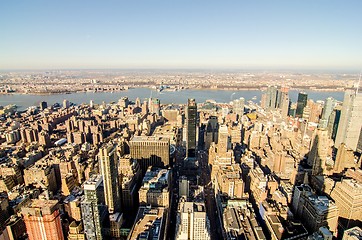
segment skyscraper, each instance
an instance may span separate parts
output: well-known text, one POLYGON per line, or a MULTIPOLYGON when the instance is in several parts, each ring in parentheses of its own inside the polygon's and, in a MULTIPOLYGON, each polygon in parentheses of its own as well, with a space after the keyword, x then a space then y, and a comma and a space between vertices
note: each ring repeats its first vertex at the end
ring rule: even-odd
POLYGON ((334 167, 334 172, 339 173, 343 171, 343 170, 347 168, 351 168, 356 167, 357 164, 356 164, 355 160, 354 151, 346 146, 344 143, 341 143, 338 148, 337 154, 335 158, 334 167))
POLYGON ((47 102, 43 101, 41 101, 40 104, 40 109, 43 110, 47 108, 47 102))
POLYGON ((360 130, 362 126, 362 93, 358 93, 357 91, 353 90, 349 90, 345 92, 341 115, 336 137, 335 143, 334 147, 338 148, 341 143, 345 143, 347 147, 355 151, 356 151, 360 133, 360 130))
POLYGON ((339 209, 339 224, 343 229, 347 229, 354 226, 358 226, 362 218, 362 183, 357 181, 353 179, 343 179, 342 181, 336 182, 332 191, 330 195, 339 209))
POLYGON ((120 98, 118 101, 118 105, 123 108, 127 108, 130 102, 128 98, 128 97, 125 96, 125 97, 120 98))
POLYGON ((328 135, 328 131, 325 129, 317 129, 313 137, 313 142, 308 158, 308 164, 313 167, 312 168, 312 174, 314 175, 318 175, 322 174, 326 167, 326 163, 328 158, 331 158, 331 152, 328 135))
POLYGON ((244 111, 245 100, 244 98, 241 98, 233 100, 233 112, 238 115, 239 119, 240 119, 242 115, 243 117, 244 111))
POLYGON ((153 98, 151 102, 150 107, 151 112, 157 114, 155 115, 160 116, 160 100, 157 98, 153 98))
POLYGON ((65 99, 64 101, 63 99, 63 108, 69 108, 70 106, 70 102, 69 101, 65 99))
POLYGON ((177 218, 176 235, 176 240, 206 240, 210 239, 209 230, 209 221, 205 211, 205 207, 203 203, 188 202, 182 201, 180 203, 179 210, 177 218))
POLYGON ((221 125, 219 129, 218 140, 218 145, 217 143, 218 149, 218 153, 223 154, 227 152, 231 147, 231 141, 228 130, 228 126, 226 125, 221 125))
POLYGON ((122 197, 121 196, 122 202, 122 212, 127 212, 127 213, 131 212, 135 210, 134 208, 138 202, 138 188, 137 186, 141 179, 141 170, 139 164, 136 160, 132 159, 130 155, 125 155, 119 159, 120 164, 119 173, 119 177, 121 185, 122 197))
POLYGON ((300 92, 298 95, 297 105, 296 112, 296 117, 297 117, 301 118, 303 115, 303 111, 307 104, 307 101, 308 97, 307 93, 303 92, 300 92))
POLYGON ((58 200, 41 200, 37 199, 35 200, 31 200, 27 205, 22 208, 22 213, 28 234, 29 240, 39 240, 56 239, 63 240, 64 238, 60 216, 58 200))
POLYGON ((277 107, 278 97, 278 92, 277 87, 273 86, 269 86, 266 93, 266 108, 269 109, 275 109, 277 107))
POLYGON ((139 97, 137 97, 135 101, 135 106, 137 107, 141 107, 141 102, 139 97))
POLYGON ((218 134, 218 126, 219 128, 218 120, 216 116, 210 116, 205 129, 204 134, 205 149, 207 150, 209 149, 212 142, 217 142, 218 134))
POLYGON ((262 107, 268 110, 272 109, 276 109, 279 106, 281 99, 280 89, 279 91, 276 86, 268 86, 267 90, 263 95, 262 93, 261 106, 262 107))
POLYGON ((278 96, 277 107, 281 109, 281 113, 282 117, 287 117, 289 112, 290 106, 289 89, 288 87, 283 87, 279 90, 278 91, 278 96))
POLYGON ((100 240, 105 239, 104 229, 105 221, 107 218, 108 213, 107 210, 107 206, 105 205, 103 185, 103 180, 101 175, 96 175, 87 180, 84 184, 84 198, 81 204, 82 214, 82 218, 84 226, 84 232, 88 240, 100 240))
POLYGON ((108 143, 101 148, 99 152, 99 160, 101 164, 101 172, 103 176, 105 199, 106 204, 110 213, 120 212, 121 208, 121 200, 120 193, 121 195, 120 186, 118 180, 118 164, 117 145, 110 143, 108 143))
POLYGON ((196 156, 195 151, 196 153, 196 140, 197 120, 197 107, 195 99, 188 99, 188 103, 186 111, 186 139, 186 156, 189 157, 194 157, 196 156))
POLYGON ((340 119, 341 111, 341 106, 339 105, 335 107, 335 108, 330 115, 328 121, 327 130, 328 128, 329 137, 334 141, 335 141, 338 129, 340 119))
POLYGON ((334 101, 336 100, 331 97, 328 97, 325 101, 323 108, 323 109, 319 126, 321 128, 326 128, 328 126, 328 122, 329 118, 332 113, 336 102, 334 101))
POLYGON ((360 153, 362 153, 362 126, 360 130, 359 138, 356 151, 360 153))

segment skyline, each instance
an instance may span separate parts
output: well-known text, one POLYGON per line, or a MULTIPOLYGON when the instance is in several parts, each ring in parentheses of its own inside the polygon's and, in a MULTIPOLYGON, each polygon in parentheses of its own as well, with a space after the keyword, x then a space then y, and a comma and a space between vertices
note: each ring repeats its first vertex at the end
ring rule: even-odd
POLYGON ((362 49, 361 45, 362 33, 358 30, 362 22, 359 12, 362 6, 361 1, 351 1, 347 4, 337 1, 300 1, 296 2, 282 1, 272 2, 262 1, 258 3, 230 1, 226 2, 210 1, 181 1, 174 2, 156 1, 120 2, 116 1, 100 2, 88 1, 86 6, 81 2, 62 1, 61 3, 36 1, 16 3, 12 2, 1 3, 0 26, 2 32, 0 57, 0 70, 27 69, 32 70, 49 69, 244 69, 277 70, 281 69, 292 70, 306 69, 315 70, 343 70, 360 72, 362 65, 362 49))

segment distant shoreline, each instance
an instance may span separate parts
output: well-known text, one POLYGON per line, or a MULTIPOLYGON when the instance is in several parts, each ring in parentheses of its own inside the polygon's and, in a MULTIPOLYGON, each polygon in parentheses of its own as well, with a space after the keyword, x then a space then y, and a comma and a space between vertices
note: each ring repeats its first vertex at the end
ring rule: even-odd
MULTIPOLYGON (((11 104, 16 104, 20 108, 17 110, 23 110, 31 106, 39 106, 39 103, 43 101, 47 102, 49 106, 56 103, 61 103, 66 99, 70 102, 77 104, 88 103, 92 100, 94 103, 99 104, 103 102, 115 102, 123 97, 127 97, 131 100, 135 100, 137 98, 144 100, 151 98, 158 98, 162 104, 178 104, 187 102, 187 98, 196 98, 198 102, 203 102, 209 99, 213 99, 217 102, 223 103, 227 103, 234 99, 242 97, 246 100, 260 101, 261 96, 264 92, 259 89, 258 90, 242 89, 238 90, 232 89, 194 89, 196 88, 185 89, 178 91, 169 91, 165 90, 160 92, 153 88, 133 88, 126 91, 114 92, 74 92, 69 94, 61 93, 34 94, 30 93, 24 94, 20 93, 0 94, 0 105, 5 106, 11 104)), ((294 102, 297 101, 299 91, 304 91, 308 93, 308 99, 323 100, 328 97, 332 97, 339 101, 342 101, 344 93, 334 88, 332 92, 325 89, 321 91, 317 90, 302 89, 296 90, 291 89, 289 92, 290 94, 290 100, 294 102)))
MULTIPOLYGON (((156 91, 155 87, 147 86, 149 87, 142 86, 137 87, 130 87, 127 89, 115 91, 108 90, 86 91, 81 91, 77 90, 73 91, 67 91, 47 92, 49 93, 43 92, 9 92, 7 93, 1 92, 0 95, 37 95, 41 96, 58 95, 68 94, 83 93, 106 93, 125 92, 129 89, 146 88, 156 91)), ((193 88, 187 87, 182 89, 178 89, 174 90, 174 88, 166 89, 162 91, 168 92, 188 90, 212 91, 249 91, 247 90, 254 91, 265 91, 268 86, 262 86, 260 87, 227 87, 229 88, 223 87, 213 87, 205 88, 207 87, 199 88, 193 88)), ((343 92, 352 88, 346 88, 342 87, 338 88, 322 87, 319 88, 311 87, 296 86, 298 87, 289 87, 289 90, 298 91, 306 91, 304 90, 319 92, 343 92)))

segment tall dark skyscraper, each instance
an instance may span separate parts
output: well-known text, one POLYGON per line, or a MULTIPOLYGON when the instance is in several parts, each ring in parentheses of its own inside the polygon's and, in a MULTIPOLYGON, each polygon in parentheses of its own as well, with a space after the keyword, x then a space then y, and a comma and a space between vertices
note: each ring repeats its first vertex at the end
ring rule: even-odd
POLYGON ((40 109, 43 110, 47 108, 47 102, 43 101, 41 101, 40 104, 40 109))
POLYGON ((300 117, 300 119, 303 115, 303 111, 307 104, 307 101, 308 97, 307 93, 303 92, 300 92, 298 95, 297 105, 296 112, 296 117, 300 117))
POLYGON ((186 156, 189 157, 194 157, 197 155, 195 154, 196 148, 196 140, 197 120, 197 105, 195 99, 188 99, 188 103, 186 111, 186 156))
POLYGON ((327 128, 329 133, 329 137, 335 141, 339 124, 341 112, 341 106, 337 106, 332 112, 329 117, 328 122, 327 128))

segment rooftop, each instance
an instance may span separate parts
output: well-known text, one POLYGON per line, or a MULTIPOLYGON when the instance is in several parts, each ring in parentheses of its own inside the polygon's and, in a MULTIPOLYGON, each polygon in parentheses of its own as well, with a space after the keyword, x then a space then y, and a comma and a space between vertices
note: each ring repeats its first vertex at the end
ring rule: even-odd
POLYGON ((93 176, 86 181, 85 180, 84 186, 84 190, 95 190, 100 184, 101 182, 102 184, 103 179, 102 175, 93 175, 93 176))
POLYGON ((149 142, 169 142, 169 138, 160 136, 133 136, 133 139, 132 137, 131 142, 146 142, 144 141, 149 142))
POLYGON ((140 207, 138 213, 136 217, 135 223, 129 235, 128 239, 151 239, 155 240, 163 238, 163 229, 164 215, 165 211, 164 208, 159 208, 161 207, 156 208, 148 206, 140 207))
POLYGON ((309 200, 316 209, 321 212, 325 212, 334 207, 336 207, 333 201, 329 200, 328 197, 325 196, 311 195, 308 198, 309 200))
POLYGON ((351 228, 347 230, 345 230, 344 235, 345 238, 347 236, 350 237, 351 239, 362 240, 362 229, 360 227, 356 226, 356 227, 351 228))
POLYGON ((189 212, 197 212, 202 213, 206 211, 204 203, 194 202, 180 202, 179 211, 184 213, 189 212))
POLYGON ((146 189, 162 189, 166 187, 168 187, 169 175, 169 170, 165 169, 161 169, 157 168, 159 169, 153 169, 155 170, 148 169, 143 179, 142 186, 141 188, 146 189))
POLYGON ((41 216, 44 215, 49 215, 53 213, 58 207, 58 200, 49 200, 31 199, 22 209, 22 213, 25 215, 36 215, 40 214, 41 216))

